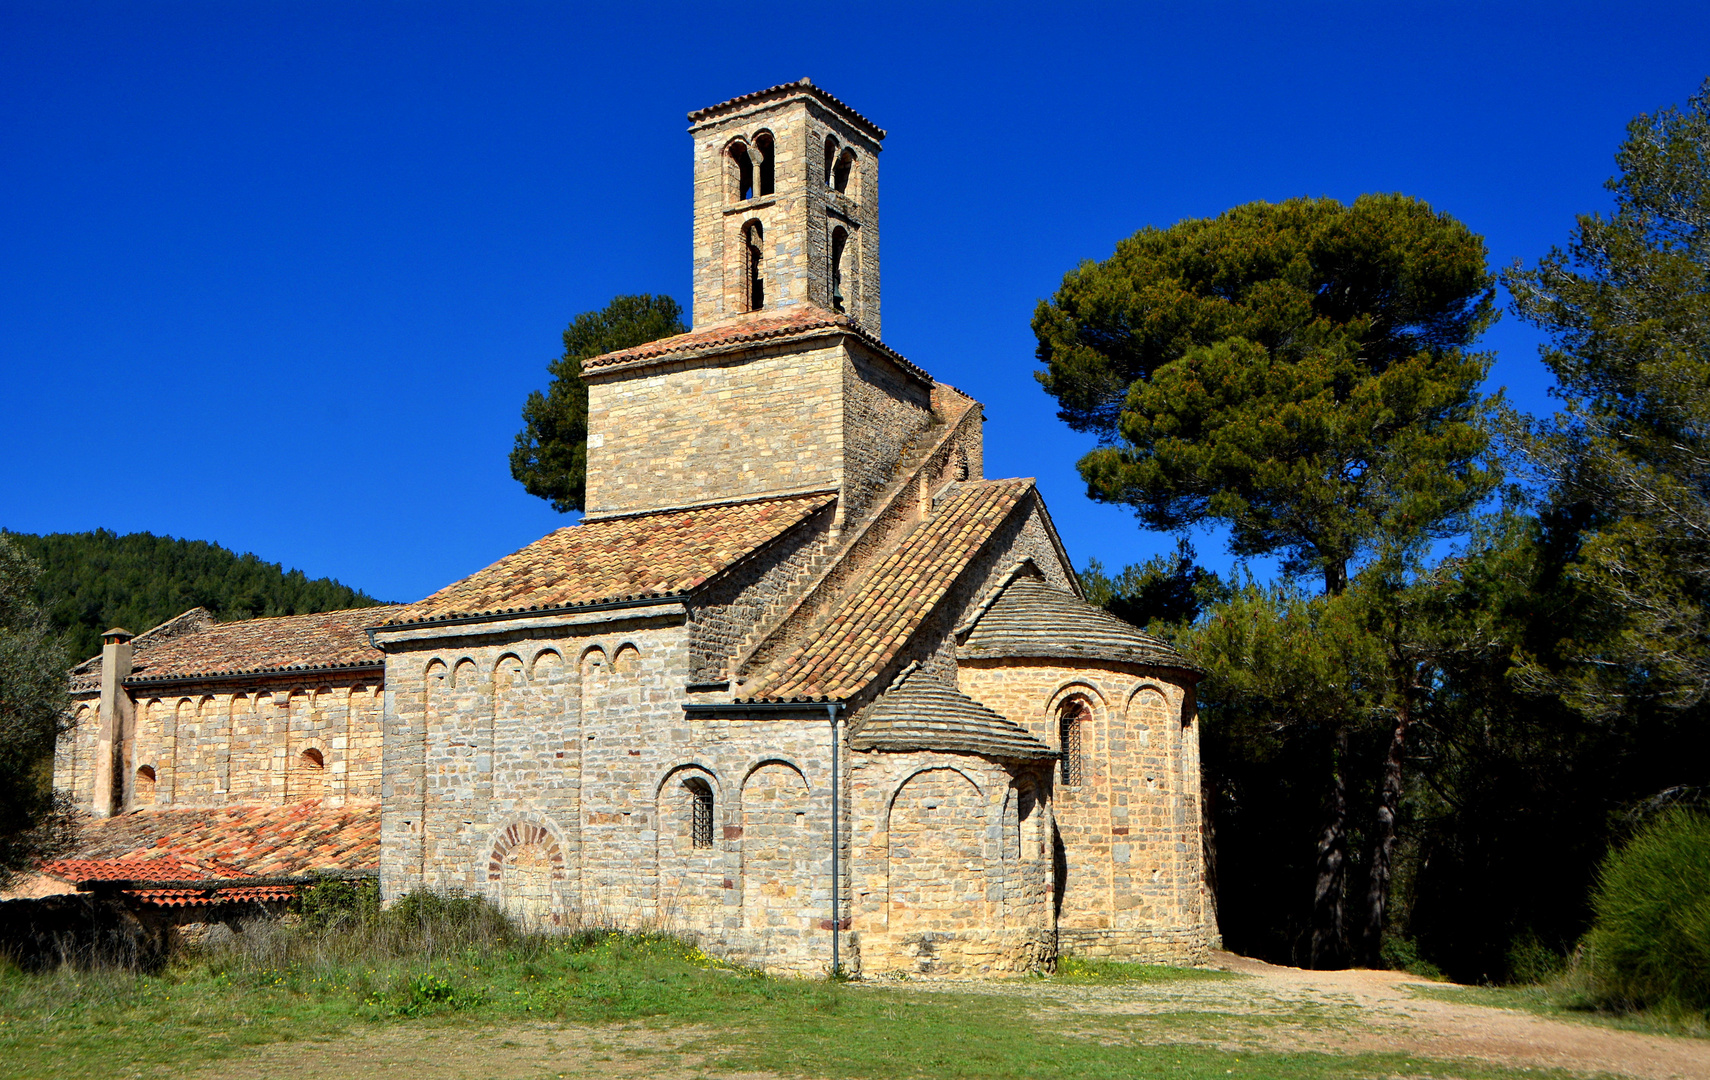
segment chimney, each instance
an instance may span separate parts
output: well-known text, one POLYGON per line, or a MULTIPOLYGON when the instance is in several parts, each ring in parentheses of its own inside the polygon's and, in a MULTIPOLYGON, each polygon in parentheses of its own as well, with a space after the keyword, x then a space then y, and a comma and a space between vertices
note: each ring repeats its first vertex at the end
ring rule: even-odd
POLYGON ((120 627, 104 632, 99 703, 99 726, 94 771, 93 813, 98 817, 109 817, 122 808, 120 763, 118 757, 122 749, 125 725, 132 711, 130 700, 122 685, 132 670, 133 649, 131 641, 134 635, 120 627))

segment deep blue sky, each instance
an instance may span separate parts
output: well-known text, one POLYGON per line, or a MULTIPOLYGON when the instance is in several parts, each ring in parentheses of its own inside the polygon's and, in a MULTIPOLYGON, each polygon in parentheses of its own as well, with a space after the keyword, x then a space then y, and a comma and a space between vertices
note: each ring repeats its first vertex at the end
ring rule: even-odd
MULTIPOLYGON (((1121 510, 1089 503, 1072 467, 1088 441, 1067 431, 1034 381, 1030 311, 1081 258, 1105 258, 1123 235, 1256 199, 1401 190, 1455 214, 1488 239, 1493 265, 1532 259, 1565 240, 1575 213, 1599 209, 1627 119, 1685 99, 1710 72, 1710 4, 1237 4, 970 6, 323 3, 0 3, 0 526, 18 531, 143 530, 214 541, 398 600, 413 600, 567 522, 510 480, 506 459, 526 392, 541 385, 566 321, 622 292, 689 293, 690 110, 805 74, 891 131, 882 161, 885 338, 903 354, 987 403, 987 474, 1037 476, 1073 556, 1119 566, 1172 546, 1121 510)), ((1534 334, 1510 316, 1485 339, 1501 355, 1492 381, 1534 412, 1551 408, 1534 334)), ((1213 536, 1199 542, 1206 563, 1229 565, 1213 536)))

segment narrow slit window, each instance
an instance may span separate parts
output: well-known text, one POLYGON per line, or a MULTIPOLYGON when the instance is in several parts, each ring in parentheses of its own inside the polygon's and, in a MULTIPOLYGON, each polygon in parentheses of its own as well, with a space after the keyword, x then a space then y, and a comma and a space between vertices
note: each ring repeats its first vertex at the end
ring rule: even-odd
POLYGON ((834 169, 839 145, 835 136, 827 135, 824 145, 824 182, 827 187, 832 186, 833 182, 834 169))
POLYGON ((833 187, 840 192, 848 192, 855 159, 853 150, 845 149, 838 159, 833 171, 833 187))
POLYGON ((684 781, 692 845, 695 848, 711 848, 713 844, 714 799, 710 786, 704 779, 691 778, 684 781))
POLYGON ((1087 714, 1085 706, 1077 702, 1064 707, 1060 720, 1061 772, 1064 786, 1079 786, 1084 783, 1085 771, 1085 758, 1084 749, 1087 714))
POLYGON ((762 246, 764 238, 763 227, 759 221, 751 221, 744 228, 744 254, 746 291, 749 311, 759 311, 765 307, 765 287, 762 246))
POLYGON ((755 137, 755 148, 758 155, 758 181, 757 194, 763 196, 774 194, 774 141, 770 133, 762 132, 755 137))
POLYGON ((831 239, 830 268, 832 309, 837 312, 845 311, 844 263, 848 237, 847 231, 841 226, 834 230, 831 239))

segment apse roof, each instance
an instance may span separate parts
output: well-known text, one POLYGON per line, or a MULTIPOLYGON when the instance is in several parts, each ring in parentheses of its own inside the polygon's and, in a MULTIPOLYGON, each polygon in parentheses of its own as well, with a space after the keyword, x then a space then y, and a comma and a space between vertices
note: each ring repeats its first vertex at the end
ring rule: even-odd
POLYGON ((997 658, 1025 658, 1095 659, 1200 672, 1200 668, 1164 641, 1141 630, 1119 618, 1033 576, 1019 576, 1010 581, 961 634, 958 657, 962 659, 997 658))
POLYGON ((977 754, 1004 760, 1033 760, 1057 757, 1056 752, 1020 725, 1009 720, 984 705, 917 671, 903 678, 870 706, 850 736, 850 746, 859 750, 894 751, 930 750, 977 754))

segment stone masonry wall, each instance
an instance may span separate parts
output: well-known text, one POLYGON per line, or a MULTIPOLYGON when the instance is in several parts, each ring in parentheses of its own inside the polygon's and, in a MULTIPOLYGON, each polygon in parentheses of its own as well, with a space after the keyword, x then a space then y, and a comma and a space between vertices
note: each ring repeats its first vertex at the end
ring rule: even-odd
POLYGON ((899 753, 870 752, 853 755, 850 784, 852 822, 851 916, 863 974, 992 975, 1050 967, 1056 952, 1052 928, 1048 771, 1036 765, 1011 769, 974 755, 929 752, 899 753))
POLYGON ((830 727, 826 721, 685 717, 683 707, 690 670, 689 628, 680 616, 649 618, 616 613, 608 622, 391 644, 385 797, 382 809, 382 889, 389 901, 416 887, 482 892, 519 916, 552 925, 658 926, 693 936, 713 950, 778 971, 819 974, 829 961, 829 857, 830 727), (694 794, 702 783, 712 794, 712 834, 706 847, 694 843, 694 794))
POLYGON ((960 660, 958 676, 960 690, 1025 727, 1049 745, 1060 748, 1059 715, 1069 701, 1084 702, 1092 716, 1081 734, 1085 774, 1080 785, 1066 785, 1059 774, 1053 808, 1066 862, 1057 932, 1063 948, 1085 954, 1155 961, 1202 962, 1207 941, 1202 838, 1199 809, 1200 767, 1191 689, 1171 671, 1091 661, 960 660))
POLYGON ((641 371, 592 377, 589 381, 588 513, 623 513, 813 489, 836 489, 842 481, 844 462, 842 411, 844 349, 832 339, 809 347, 758 349, 710 360, 663 364, 641 371))
MULTIPOLYGON (((317 798, 332 807, 380 800, 382 690, 378 676, 353 679, 345 674, 338 679, 304 685, 260 676, 251 684, 178 687, 166 693, 133 692, 136 720, 121 738, 122 808, 279 804, 317 798)), ((93 762, 99 723, 94 698, 74 703, 72 729, 63 739, 56 759, 55 786, 71 792, 81 807, 93 801, 93 762)))
POLYGON ((938 421, 932 414, 930 387, 915 378, 903 375, 893 364, 872 354, 865 346, 853 342, 848 351, 848 361, 844 370, 843 423, 845 520, 859 520, 892 479, 905 449, 938 421))

